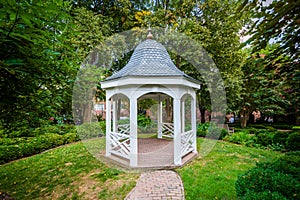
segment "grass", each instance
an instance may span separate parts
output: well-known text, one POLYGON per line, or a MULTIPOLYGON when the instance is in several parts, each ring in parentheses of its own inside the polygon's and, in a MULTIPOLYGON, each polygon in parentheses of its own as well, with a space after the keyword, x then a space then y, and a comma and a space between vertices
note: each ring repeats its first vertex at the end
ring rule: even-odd
MULTIPOLYGON (((51 150, 47 152, 6 164, 0 166, 0 191, 5 192, 17 199, 123 199, 131 190, 135 185, 138 175, 131 173, 126 173, 120 169, 111 168, 94 158, 87 150, 83 144, 80 142, 51 150)), ((95 144, 95 141, 90 141, 95 144)))
MULTIPOLYGON (((61 147, 33 156, 2 165, 0 165, 0 191, 6 192, 17 199, 107 199, 123 199, 131 190, 134 186, 140 174, 128 173, 111 165, 108 165, 95 159, 89 152, 96 152, 103 151, 104 147, 104 139, 98 139, 96 140, 88 140, 85 145, 81 142, 61 147)), ((280 157, 279 153, 237 145, 226 142, 217 142, 213 150, 206 156, 202 158, 198 158, 182 168, 176 170, 182 178, 184 184, 186 199, 236 199, 235 186, 235 182, 238 176, 248 170, 255 166, 256 162, 266 161, 280 157)), ((198 138, 198 147, 200 147, 205 139, 198 138)))
MULTIPOLYGON (((206 156, 202 158, 198 158, 182 168, 176 170, 181 177, 184 185, 186 199, 189 200, 199 199, 203 200, 218 199, 226 199, 231 200, 236 199, 235 183, 238 176, 244 173, 255 166, 256 162, 263 162, 275 159, 279 157, 280 153, 238 145, 226 142, 220 141, 216 143, 216 144, 213 150, 206 156)), ((199 148, 205 139, 198 139, 198 146, 199 148)))

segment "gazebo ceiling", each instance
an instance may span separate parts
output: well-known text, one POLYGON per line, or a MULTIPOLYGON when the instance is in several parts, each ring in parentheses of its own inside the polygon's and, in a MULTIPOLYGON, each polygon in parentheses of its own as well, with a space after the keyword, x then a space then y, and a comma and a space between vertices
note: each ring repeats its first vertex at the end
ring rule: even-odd
POLYGON ((195 83, 199 83, 199 82, 187 75, 176 67, 172 61, 167 51, 164 46, 160 43, 152 39, 148 38, 137 46, 134 51, 129 61, 126 66, 125 66, 120 70, 108 78, 103 82, 117 80, 123 78, 144 78, 148 77, 167 78, 182 78, 195 83))

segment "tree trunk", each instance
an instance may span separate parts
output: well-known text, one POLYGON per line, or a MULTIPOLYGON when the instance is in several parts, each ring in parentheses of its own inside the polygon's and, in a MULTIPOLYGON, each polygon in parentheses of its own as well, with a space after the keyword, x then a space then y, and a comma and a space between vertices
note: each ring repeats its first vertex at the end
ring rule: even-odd
POLYGON ((170 98, 167 98, 166 101, 166 122, 171 123, 172 121, 173 116, 172 113, 172 103, 170 98))
POLYGON ((205 123, 205 112, 206 110, 204 106, 200 106, 199 104, 199 106, 201 116, 201 123, 205 123))
POLYGON ((250 115, 250 109, 244 108, 243 109, 241 112, 241 116, 244 116, 242 117, 241 118, 241 127, 243 128, 247 127, 247 123, 249 119, 250 115))

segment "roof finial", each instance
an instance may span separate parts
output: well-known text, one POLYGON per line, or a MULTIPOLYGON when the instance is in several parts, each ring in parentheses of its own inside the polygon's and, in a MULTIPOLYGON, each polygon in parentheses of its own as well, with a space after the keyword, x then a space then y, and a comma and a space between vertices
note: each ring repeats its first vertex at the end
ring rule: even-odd
POLYGON ((147 39, 153 39, 153 35, 152 35, 150 26, 149 25, 148 32, 147 39))

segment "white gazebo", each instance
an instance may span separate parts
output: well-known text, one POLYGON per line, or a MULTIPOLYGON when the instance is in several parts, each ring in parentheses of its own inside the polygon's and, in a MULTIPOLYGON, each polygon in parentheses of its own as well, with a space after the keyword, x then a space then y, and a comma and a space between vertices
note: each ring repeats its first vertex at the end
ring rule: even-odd
MULTIPOLYGON (((150 98, 158 101, 157 118, 157 140, 162 140, 166 137, 172 141, 172 151, 171 165, 178 166, 183 165, 183 158, 190 154, 197 155, 196 140, 196 99, 195 90, 200 88, 199 82, 185 74, 176 67, 170 58, 168 53, 162 44, 152 39, 152 34, 149 32, 147 39, 138 45, 135 49, 127 65, 107 79, 101 82, 101 87, 106 90, 106 156, 120 158, 127 161, 130 167, 138 167, 141 165, 139 157, 139 150, 137 118, 137 104, 140 99, 150 98), (118 103, 121 98, 127 98, 129 103, 129 124, 118 125, 117 121, 119 109, 118 108, 118 103), (173 106, 173 118, 172 123, 167 123, 163 122, 163 101, 167 98, 172 98, 173 106), (186 116, 185 103, 187 97, 190 101, 189 105, 190 111, 186 116), (188 115, 190 124, 188 131, 185 125, 186 118, 188 115)), ((152 168, 156 165, 160 165, 160 163, 152 163, 152 168)), ((156 154, 155 157, 160 156, 156 154)))

